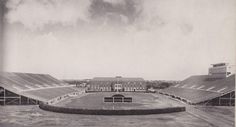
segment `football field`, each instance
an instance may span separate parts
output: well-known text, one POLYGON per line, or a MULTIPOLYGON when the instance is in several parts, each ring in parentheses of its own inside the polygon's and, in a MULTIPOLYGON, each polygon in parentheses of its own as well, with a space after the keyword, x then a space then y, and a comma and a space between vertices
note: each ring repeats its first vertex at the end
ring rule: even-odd
POLYGON ((56 104, 58 106, 74 108, 87 109, 112 109, 116 110, 123 109, 156 109, 163 108, 180 106, 180 104, 163 101, 159 95, 157 94, 147 93, 139 92, 141 93, 135 92, 122 92, 118 93, 112 92, 100 92, 96 93, 87 93, 84 95, 80 97, 72 97, 56 104), (121 94, 125 96, 126 97, 130 97, 132 98, 132 102, 113 102, 115 103, 109 102, 104 102, 104 97, 110 97, 117 94, 121 94))

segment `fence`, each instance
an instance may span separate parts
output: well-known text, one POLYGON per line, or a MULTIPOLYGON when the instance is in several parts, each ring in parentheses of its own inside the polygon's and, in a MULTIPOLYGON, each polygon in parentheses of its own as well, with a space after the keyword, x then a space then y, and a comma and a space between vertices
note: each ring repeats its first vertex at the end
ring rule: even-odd
POLYGON ((168 113, 177 112, 181 112, 186 110, 185 107, 171 107, 156 109, 136 109, 122 110, 118 110, 94 109, 85 109, 62 107, 55 106, 53 105, 49 105, 44 103, 40 103, 39 106, 41 109, 49 111, 62 113, 77 114, 97 115, 139 115, 156 114, 168 113))

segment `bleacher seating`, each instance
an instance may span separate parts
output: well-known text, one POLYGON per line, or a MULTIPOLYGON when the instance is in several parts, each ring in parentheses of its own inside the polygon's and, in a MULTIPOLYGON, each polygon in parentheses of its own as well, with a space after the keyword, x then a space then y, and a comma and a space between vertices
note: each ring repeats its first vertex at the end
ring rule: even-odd
POLYGON ((4 88, 17 94, 25 96, 41 101, 47 101, 56 97, 75 92, 79 91, 76 89, 72 86, 59 80, 58 80, 47 74, 42 74, 22 73, 4 72, 0 72, 0 86, 4 88))
POLYGON ((51 75, 41 74, 23 73, 15 73, 5 72, 1 72, 0 75, 0 82, 2 85, 11 87, 16 88, 16 90, 24 91, 28 90, 32 90, 45 88, 49 87, 64 86, 65 84, 65 83, 50 76, 51 75))
POLYGON ((0 73, 0 81, 1 85, 7 86, 8 88, 8 86, 11 87, 16 88, 18 90, 22 89, 23 91, 23 89, 26 90, 30 88, 27 87, 17 79, 13 76, 9 76, 8 73, 0 73))
POLYGON ((60 96, 70 93, 75 92, 78 90, 71 88, 73 87, 57 87, 55 88, 42 89, 38 90, 25 91, 24 94, 25 94, 36 97, 37 98, 40 100, 46 100, 44 101, 50 100, 59 96, 60 96))
POLYGON ((183 81, 179 84, 177 84, 168 88, 159 91, 160 93, 169 95, 176 98, 183 100, 190 103, 195 104, 211 99, 221 96, 224 94, 231 92, 235 90, 235 75, 232 75, 226 78, 220 79, 212 79, 210 76, 206 75, 200 75, 198 76, 192 76, 183 81))

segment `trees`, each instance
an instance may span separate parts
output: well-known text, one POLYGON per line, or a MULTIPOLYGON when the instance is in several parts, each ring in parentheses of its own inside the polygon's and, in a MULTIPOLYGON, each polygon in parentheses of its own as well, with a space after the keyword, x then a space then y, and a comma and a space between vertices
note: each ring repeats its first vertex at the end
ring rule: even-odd
POLYGON ((147 84, 146 88, 148 89, 152 88, 157 89, 163 89, 168 87, 174 84, 172 83, 161 81, 147 81, 146 84, 147 84))

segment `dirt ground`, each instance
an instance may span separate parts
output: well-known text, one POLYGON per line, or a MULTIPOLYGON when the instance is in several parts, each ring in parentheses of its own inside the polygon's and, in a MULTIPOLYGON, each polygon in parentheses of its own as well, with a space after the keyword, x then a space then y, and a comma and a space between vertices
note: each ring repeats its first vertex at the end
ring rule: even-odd
POLYGON ((149 115, 144 115, 118 116, 105 116, 87 115, 69 114, 55 113, 41 110, 36 106, 0 106, 0 127, 214 127, 214 125, 196 117, 186 112, 176 113, 165 114, 149 115))

